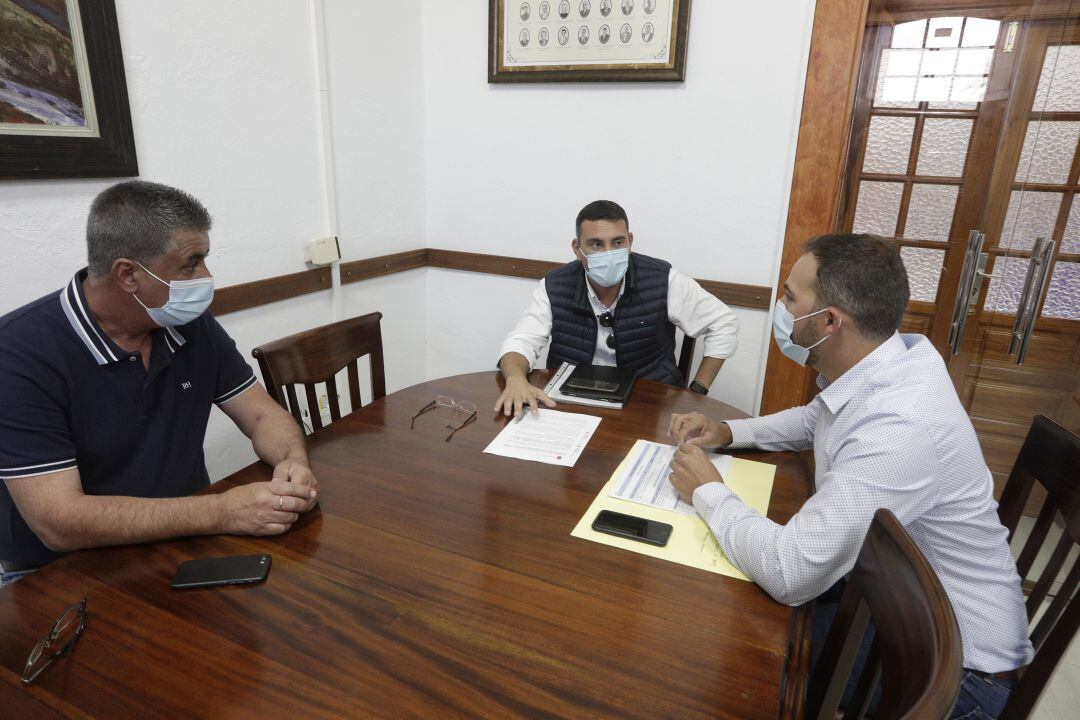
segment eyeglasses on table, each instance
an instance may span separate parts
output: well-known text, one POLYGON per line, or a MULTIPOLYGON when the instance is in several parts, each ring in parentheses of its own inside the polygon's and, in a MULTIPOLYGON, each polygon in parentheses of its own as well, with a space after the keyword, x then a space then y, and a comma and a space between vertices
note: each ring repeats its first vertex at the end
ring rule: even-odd
POLYGON ((57 618, 48 636, 39 640, 28 657, 21 677, 23 684, 29 685, 55 660, 70 652, 75 646, 85 627, 87 619, 86 607, 87 598, 83 597, 80 601, 69 607, 57 618))
POLYGON ((475 404, 471 402, 458 400, 449 396, 439 395, 413 415, 410 424, 410 429, 414 429, 416 418, 430 411, 435 410, 437 415, 450 417, 452 420, 445 426, 452 431, 444 440, 448 442, 456 432, 475 420, 477 416, 477 409, 475 404), (464 417, 463 421, 456 425, 453 422, 453 418, 464 417))

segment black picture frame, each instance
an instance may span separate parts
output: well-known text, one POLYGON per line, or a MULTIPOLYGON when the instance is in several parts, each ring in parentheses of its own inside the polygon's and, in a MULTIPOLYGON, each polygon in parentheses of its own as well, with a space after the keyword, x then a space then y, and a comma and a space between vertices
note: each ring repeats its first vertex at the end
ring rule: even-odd
MULTIPOLYGON (((570 63, 563 65, 517 65, 509 68, 504 61, 504 47, 507 5, 513 10, 521 3, 517 0, 489 0, 488 83, 611 82, 680 82, 685 81, 687 45, 691 0, 671 0, 674 6, 670 44, 667 62, 660 64, 651 63, 647 64, 622 63, 609 65, 577 65, 570 63)), ((541 0, 529 0, 537 5, 541 0)))
POLYGON ((78 0, 99 131, 99 137, 85 137, 0 134, 0 179, 15 180, 68 178, 138 177, 138 166, 115 5, 114 0, 78 0))

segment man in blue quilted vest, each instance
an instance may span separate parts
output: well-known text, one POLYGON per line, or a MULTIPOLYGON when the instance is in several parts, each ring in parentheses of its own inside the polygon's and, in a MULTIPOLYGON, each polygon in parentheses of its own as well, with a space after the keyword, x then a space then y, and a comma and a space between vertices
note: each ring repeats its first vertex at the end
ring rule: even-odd
POLYGON ((578 212, 571 247, 577 259, 551 272, 540 282, 525 313, 501 345, 499 367, 507 382, 494 410, 516 415, 527 405, 535 413, 539 404, 556 405, 542 390, 528 383, 526 377, 550 339, 546 367, 557 368, 564 362, 633 368, 638 378, 682 386, 685 381, 675 359, 675 328, 702 341, 705 353, 690 389, 706 395, 724 360, 733 354, 737 345, 738 322, 734 312, 690 278, 677 271, 668 262, 631 251, 633 238, 624 209, 615 202, 597 199, 578 212))

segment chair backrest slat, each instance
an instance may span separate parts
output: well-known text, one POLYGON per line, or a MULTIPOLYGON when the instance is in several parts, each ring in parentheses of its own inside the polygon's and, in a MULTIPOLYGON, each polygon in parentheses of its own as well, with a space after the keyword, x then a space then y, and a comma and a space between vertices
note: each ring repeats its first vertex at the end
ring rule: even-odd
POLYGON ((336 380, 335 376, 332 376, 327 379, 326 384, 328 402, 332 421, 340 420, 341 416, 338 395, 336 380))
POLYGON ((1066 580, 1058 591, 1050 605, 1039 621, 1031 635, 1031 641, 1036 651, 1040 649, 1050 632, 1059 620, 1061 615, 1076 591, 1080 576, 1080 556, 1075 561, 1066 580))
POLYGON ((359 386, 358 359, 366 356, 370 357, 372 401, 384 397, 386 393, 381 328, 381 313, 374 312, 291 335, 255 348, 252 353, 259 363, 267 390, 273 399, 287 409, 303 424, 303 419, 296 398, 295 385, 304 385, 311 427, 316 430, 323 427, 316 385, 325 384, 331 420, 339 420, 342 414, 335 375, 346 368, 352 411, 361 407, 361 392, 359 386))
MULTIPOLYGON (((1035 560, 1050 534, 1055 519, 1062 520, 1062 534, 1045 569, 1041 573, 1027 602, 1028 620, 1035 617, 1049 595, 1073 547, 1080 546, 1080 436, 1041 414, 1035 417, 1001 496, 999 516, 1012 535, 1017 528, 1029 496, 1037 482, 1045 490, 1046 498, 1029 538, 1023 547, 1017 565, 1021 580, 1026 582, 1035 560)), ((1080 560, 1074 562, 1065 581, 1031 633, 1031 640, 1036 652, 1034 660, 1023 671, 1021 677, 1001 715, 1001 720, 1018 720, 1029 717, 1058 663, 1080 626, 1080 560)))

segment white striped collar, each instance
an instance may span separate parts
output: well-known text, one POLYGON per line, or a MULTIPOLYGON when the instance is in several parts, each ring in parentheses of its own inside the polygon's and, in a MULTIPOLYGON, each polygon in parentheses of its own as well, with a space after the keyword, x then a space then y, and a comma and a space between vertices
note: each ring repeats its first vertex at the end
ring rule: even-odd
MULTIPOLYGON (((100 328, 89 309, 83 290, 82 285, 87 276, 87 269, 85 268, 75 274, 72 279, 59 293, 61 306, 75 334, 83 343, 98 365, 104 365, 128 358, 128 353, 119 348, 100 328)), ((176 328, 166 327, 163 334, 165 345, 171 355, 187 342, 176 328)))

